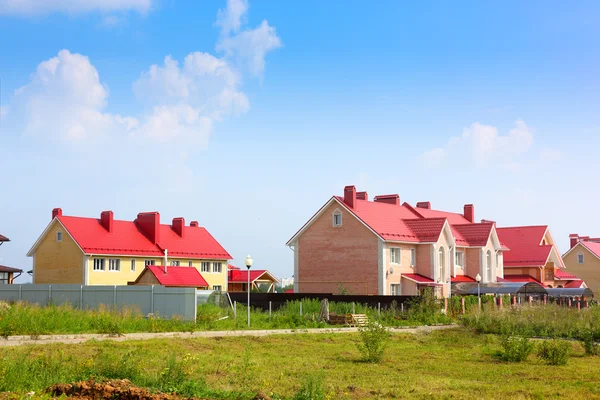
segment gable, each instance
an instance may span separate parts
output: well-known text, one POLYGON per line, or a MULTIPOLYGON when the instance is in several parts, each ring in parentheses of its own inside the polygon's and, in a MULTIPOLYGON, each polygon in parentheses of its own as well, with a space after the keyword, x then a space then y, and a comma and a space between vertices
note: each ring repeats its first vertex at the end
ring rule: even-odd
POLYGON ((42 243, 46 243, 50 241, 55 241, 56 236, 56 232, 60 229, 63 234, 63 241, 67 241, 69 240, 75 243, 78 249, 81 251, 82 255, 86 254, 79 244, 75 239, 70 232, 61 222, 58 218, 54 218, 47 226, 39 237, 28 252, 27 255, 28 257, 32 257, 35 253, 38 248, 42 243))

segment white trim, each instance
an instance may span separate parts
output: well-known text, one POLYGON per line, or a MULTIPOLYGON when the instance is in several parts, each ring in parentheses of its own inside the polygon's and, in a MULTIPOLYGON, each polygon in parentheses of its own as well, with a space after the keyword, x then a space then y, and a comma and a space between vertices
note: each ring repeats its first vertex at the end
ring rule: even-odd
POLYGON ((407 276, 403 274, 402 273, 401 278, 411 281, 420 285, 435 286, 442 286, 442 284, 434 282, 421 282, 407 276))
POLYGON ((402 263, 402 251, 401 247, 387 247, 389 256, 389 263, 395 265, 401 265, 402 263), (396 257, 396 261, 392 261, 392 258, 393 250, 397 250, 398 252, 398 256, 396 257))
POLYGON ((286 246, 290 246, 312 223, 322 215, 329 206, 335 202, 345 209, 347 211, 366 227, 374 234, 383 241, 383 238, 378 234, 369 226, 363 221, 351 210, 342 202, 341 202, 334 196, 319 209, 316 214, 305 223, 300 229, 286 244, 286 246))
POLYGON ((378 241, 378 295, 384 295, 385 287, 385 278, 384 263, 385 253, 384 242, 381 238, 378 241))
POLYGON ((342 211, 337 208, 333 211, 332 216, 332 226, 335 228, 341 227, 343 223, 343 215, 342 211), (339 224, 336 224, 336 217, 339 216, 339 224))
POLYGON ((88 278, 89 273, 88 270, 89 262, 88 264, 89 258, 88 259, 87 255, 84 254, 82 258, 83 258, 82 264, 83 272, 83 285, 88 285, 89 277, 88 278))
POLYGON ((32 272, 32 283, 35 284, 36 273, 35 256, 35 252, 33 255, 32 272))

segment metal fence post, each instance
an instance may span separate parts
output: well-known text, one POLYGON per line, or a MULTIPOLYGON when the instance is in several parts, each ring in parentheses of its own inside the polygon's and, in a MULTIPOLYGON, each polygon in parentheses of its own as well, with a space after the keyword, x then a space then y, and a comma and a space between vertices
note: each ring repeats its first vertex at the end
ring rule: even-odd
POLYGON ((234 301, 233 314, 234 312, 234 320, 238 319, 237 318, 237 301, 234 301))
POLYGON ((52 285, 49 285, 49 296, 47 304, 51 303, 52 301, 52 285))
POLYGON ((83 309, 83 285, 80 285, 80 309, 83 309))
POLYGON ((302 300, 300 300, 300 316, 302 316, 302 300))
POLYGON ((151 308, 150 312, 153 313, 154 313, 154 285, 151 285, 151 308))
POLYGON ((269 301, 269 319, 271 319, 272 313, 272 303, 273 302, 269 301))
POLYGON ((404 303, 401 303, 401 313, 404 313, 404 303))
POLYGON ((113 300, 113 309, 117 308, 116 307, 116 296, 117 286, 115 285, 114 284, 113 300))
POLYGON ((380 320, 381 316, 381 305, 379 301, 378 303, 378 317, 380 320))
POLYGON ((356 303, 352 302, 352 314, 355 314, 355 304, 356 303))
POLYGON ((22 285, 19 285, 19 301, 23 300, 22 299, 22 285))

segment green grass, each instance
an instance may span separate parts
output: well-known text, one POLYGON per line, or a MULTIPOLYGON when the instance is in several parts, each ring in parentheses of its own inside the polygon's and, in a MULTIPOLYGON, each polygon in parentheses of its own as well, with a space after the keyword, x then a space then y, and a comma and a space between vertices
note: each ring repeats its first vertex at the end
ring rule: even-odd
POLYGON ((463 328, 418 335, 393 334, 380 363, 363 363, 356 344, 360 339, 358 334, 304 334, 249 338, 229 337, 218 339, 166 339, 147 341, 91 342, 81 345, 56 344, 23 346, 15 348, 0 348, 0 391, 11 391, 23 394, 32 391, 39 393, 52 384, 96 377, 126 378, 141 386, 164 391, 175 390, 183 395, 225 399, 250 399, 260 390, 275 399, 310 398, 312 393, 328 399, 401 398, 446 399, 510 398, 515 399, 548 398, 564 399, 599 398, 600 392, 596 379, 600 371, 600 358, 584 356, 583 348, 575 342, 568 366, 549 366, 532 355, 522 363, 503 363, 498 356, 502 346, 496 335, 480 335, 463 328))
POLYGON ((461 318, 461 323, 468 327, 474 328, 478 333, 487 333, 517 335, 528 337, 552 337, 582 340, 589 339, 600 340, 600 307, 595 306, 590 308, 580 310, 550 304, 543 306, 522 306, 514 308, 507 307, 500 311, 487 306, 482 313, 474 311, 461 318))
MULTIPOLYGON (((231 307, 221 307, 211 304, 198 305, 197 321, 193 322, 176 319, 147 318, 138 311, 129 308, 117 309, 101 307, 97 310, 81 310, 67 305, 42 307, 19 302, 11 305, 0 303, 0 338, 17 335, 28 335, 33 338, 48 334, 73 334, 90 333, 111 334, 115 335, 138 332, 188 332, 200 330, 228 330, 249 329, 247 325, 247 307, 237 304, 237 319, 231 307)), ((319 321, 320 302, 316 300, 303 300, 302 305, 303 312, 300 316, 300 301, 290 302, 271 314, 254 309, 251 310, 251 329, 296 329, 329 327, 326 323, 319 321)), ((355 313, 363 313, 387 326, 403 326, 447 323, 452 321, 436 309, 430 309, 417 304, 409 311, 403 313, 396 309, 379 311, 356 303, 354 307, 355 313)), ((352 303, 331 303, 330 310, 337 313, 349 313, 352 309, 352 303)))

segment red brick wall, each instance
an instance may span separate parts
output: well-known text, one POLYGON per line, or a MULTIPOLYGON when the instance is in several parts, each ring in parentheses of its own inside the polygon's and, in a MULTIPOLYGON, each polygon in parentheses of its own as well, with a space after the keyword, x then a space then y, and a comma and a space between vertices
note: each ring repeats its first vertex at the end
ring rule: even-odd
POLYGON ((466 275, 474 279, 479 272, 483 278, 483 274, 480 269, 480 249, 476 248, 466 248, 466 264, 465 275, 466 275))
POLYGON ((298 283, 299 292, 328 293, 339 293, 338 283, 352 294, 378 294, 378 237, 337 203, 333 203, 298 238, 298 274, 295 278, 298 283), (332 227, 332 214, 337 208, 342 212, 342 227, 332 227))

